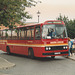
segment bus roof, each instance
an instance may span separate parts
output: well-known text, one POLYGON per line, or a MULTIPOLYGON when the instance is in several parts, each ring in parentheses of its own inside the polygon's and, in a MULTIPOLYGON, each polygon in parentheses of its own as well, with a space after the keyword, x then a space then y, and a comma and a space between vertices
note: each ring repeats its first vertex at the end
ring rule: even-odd
POLYGON ((31 26, 41 25, 43 23, 38 23, 36 24, 30 24, 23 26, 19 26, 16 28, 19 28, 31 26))
POLYGON ((57 20, 47 20, 49 21, 45 21, 44 24, 64 24, 65 25, 63 21, 57 20))
POLYGON ((23 26, 16 27, 18 28, 30 26, 42 25, 43 24, 43 25, 46 24, 61 24, 65 25, 66 24, 62 21, 58 20, 47 20, 49 21, 45 21, 44 23, 31 24, 30 24, 23 26))

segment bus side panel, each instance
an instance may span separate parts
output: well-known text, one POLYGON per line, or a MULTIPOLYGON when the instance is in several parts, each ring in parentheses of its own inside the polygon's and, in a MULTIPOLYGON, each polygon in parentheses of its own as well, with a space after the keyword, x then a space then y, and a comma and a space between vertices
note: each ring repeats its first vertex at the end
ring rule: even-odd
POLYGON ((28 54, 27 47, 28 46, 23 45, 27 43, 26 42, 25 40, 12 40, 14 41, 9 40, 8 43, 8 45, 10 49, 11 53, 22 54, 23 55, 27 55, 28 54))
POLYGON ((25 47, 23 46, 18 46, 12 45, 8 45, 10 49, 10 52, 13 53, 25 55, 27 55, 27 51, 28 53, 27 48, 25 45, 25 47))
POLYGON ((6 43, 2 44, 0 44, 0 49, 5 52, 6 52, 6 43))
POLYGON ((37 57, 42 57, 42 53, 44 52, 45 48, 43 47, 41 47, 43 43, 41 40, 34 40, 32 44, 34 44, 34 47, 32 47, 34 52, 34 56, 37 57), (36 46, 36 47, 35 48, 35 46, 36 46))
POLYGON ((35 47, 33 48, 34 54, 34 56, 37 57, 43 57, 42 54, 43 53, 44 53, 45 48, 43 47, 35 47))
POLYGON ((11 53, 13 53, 13 46, 11 45, 7 45, 9 48, 11 53))
POLYGON ((26 46, 25 46, 14 46, 14 52, 18 54, 27 55, 27 51, 28 53, 27 48, 26 46))
POLYGON ((2 48, 3 44, 0 43, 0 50, 3 50, 3 46, 2 48))
POLYGON ((6 51, 6 45, 7 44, 3 45, 2 49, 5 53, 6 51))

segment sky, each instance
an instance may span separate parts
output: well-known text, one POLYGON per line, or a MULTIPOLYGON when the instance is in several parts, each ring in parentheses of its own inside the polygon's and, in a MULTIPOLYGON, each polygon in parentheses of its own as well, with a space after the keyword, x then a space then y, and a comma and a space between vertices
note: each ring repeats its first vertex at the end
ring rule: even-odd
POLYGON ((69 19, 75 19, 75 0, 39 0, 43 3, 38 3, 35 7, 33 6, 30 8, 26 8, 26 12, 27 10, 32 17, 32 19, 29 19, 25 21, 28 22, 38 22, 38 18, 37 13, 39 9, 40 13, 39 22, 41 23, 47 20, 54 20, 59 16, 60 12, 62 16, 65 16, 63 15, 68 16, 69 19))

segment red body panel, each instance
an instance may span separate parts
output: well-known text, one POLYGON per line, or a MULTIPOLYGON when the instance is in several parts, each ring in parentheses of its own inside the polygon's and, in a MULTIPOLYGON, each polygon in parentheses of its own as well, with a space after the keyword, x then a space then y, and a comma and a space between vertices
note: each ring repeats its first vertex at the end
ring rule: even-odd
MULTIPOLYGON (((7 43, 5 44, 0 44, 0 49, 6 52, 6 47, 9 46, 11 54, 12 53, 20 54, 24 55, 28 55, 28 48, 32 48, 34 52, 34 56, 38 57, 42 57, 53 56, 58 56, 69 55, 67 54, 62 54, 58 55, 60 54, 56 55, 41 55, 44 53, 53 53, 60 52, 64 52, 68 51, 68 49, 66 50, 57 50, 49 51, 45 51, 45 46, 49 44, 49 46, 51 42, 55 41, 59 42, 57 41, 63 41, 62 45, 67 44, 68 43, 67 39, 54 39, 50 40, 49 38, 49 40, 45 39, 46 40, 43 39, 41 40, 7 40, 7 43), (32 42, 31 43, 31 41, 32 41, 32 42), (26 45, 26 46, 25 47, 25 45, 26 45)), ((56 45, 56 46, 60 44, 61 46, 61 43, 57 43, 59 44, 53 44, 51 45, 56 45)))

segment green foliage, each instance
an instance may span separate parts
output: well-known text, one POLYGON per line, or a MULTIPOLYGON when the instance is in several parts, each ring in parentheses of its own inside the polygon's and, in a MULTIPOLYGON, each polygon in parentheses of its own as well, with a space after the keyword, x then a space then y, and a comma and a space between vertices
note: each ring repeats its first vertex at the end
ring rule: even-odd
POLYGON ((74 37, 75 39, 75 19, 73 20, 69 20, 68 17, 64 16, 64 17, 60 14, 58 18, 56 19, 59 20, 64 21, 65 24, 67 28, 68 36, 69 37, 73 39, 74 37))
POLYGON ((10 28, 14 28, 12 27, 16 24, 15 23, 21 24, 20 20, 22 19, 27 20, 25 19, 30 19, 31 17, 28 12, 25 11, 25 8, 28 7, 35 6, 36 5, 36 1, 32 0, 0 0, 0 26, 2 24, 7 27, 8 25, 10 28))

